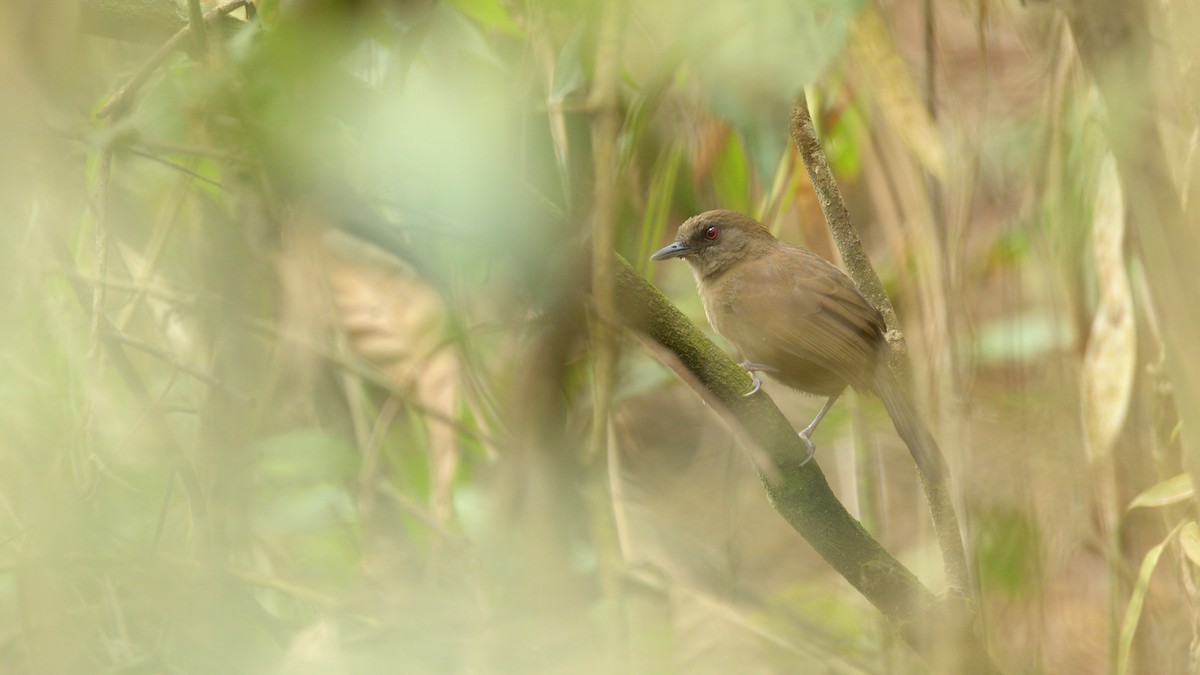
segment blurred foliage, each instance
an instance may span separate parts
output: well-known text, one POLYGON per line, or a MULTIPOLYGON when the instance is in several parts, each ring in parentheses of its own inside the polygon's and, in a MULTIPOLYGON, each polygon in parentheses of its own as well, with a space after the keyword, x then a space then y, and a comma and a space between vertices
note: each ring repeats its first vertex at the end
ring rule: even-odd
MULTIPOLYGON (((49 673, 692 672, 925 672, 869 607, 778 518, 729 429, 638 338, 624 335, 604 453, 588 451, 593 401, 589 290, 596 54, 606 12, 619 24, 616 248, 706 328, 686 266, 645 261, 691 213, 729 207, 757 215, 781 237, 832 256, 816 199, 786 135, 792 100, 806 86, 825 147, 871 255, 894 293, 914 352, 916 389, 937 415, 966 511, 987 636, 999 661, 1023 672, 1104 672, 1124 657, 1162 674, 1186 671, 1195 613, 1195 521, 1172 511, 1195 498, 1181 476, 1178 420, 1164 375, 1153 299, 1119 239, 1102 264, 1087 254, 1098 218, 1118 219, 1101 178, 1103 116, 1056 12, 1014 4, 937 2, 937 110, 923 103, 923 3, 844 0, 630 3, 457 0, 259 2, 210 31, 208 54, 185 51, 151 61, 170 31, 95 15, 114 3, 62 0, 0 7, 0 75, 9 103, 0 107, 0 364, 0 671, 49 673), (1126 282, 1137 344, 1083 371, 1107 284, 1126 282), (1086 416, 1080 388, 1105 385, 1106 365, 1133 372, 1113 396, 1086 416), (101 107, 147 63, 153 66, 117 115, 98 117, 101 107), (1098 424, 1111 450, 1089 462, 1083 444, 1098 424)), ((819 460, 844 500, 933 588, 943 583, 910 463, 876 404, 858 402, 868 414, 822 427, 819 460)), ((1186 139, 1197 129, 1186 86, 1164 113, 1186 139)), ((795 421, 809 418, 819 403, 767 385, 795 421)), ((1163 62, 1190 55, 1185 32, 1172 24, 1163 62)), ((1191 140, 1169 149, 1182 174, 1195 164, 1191 140)))
POLYGON ((988 591, 1005 593, 1016 596, 1034 592, 1039 581, 1037 570, 1041 554, 1040 536, 1035 523, 1030 521, 1026 514, 1015 510, 998 509, 994 510, 982 510, 976 514, 976 530, 974 546, 978 562, 980 585, 988 591))

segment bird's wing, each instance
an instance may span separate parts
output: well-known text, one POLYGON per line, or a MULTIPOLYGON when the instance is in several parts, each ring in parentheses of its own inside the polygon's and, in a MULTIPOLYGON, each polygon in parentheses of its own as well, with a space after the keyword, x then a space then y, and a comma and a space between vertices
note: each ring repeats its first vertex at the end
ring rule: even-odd
POLYGON ((884 328, 881 315, 859 292, 846 274, 815 254, 797 247, 788 247, 774 252, 745 267, 736 283, 737 290, 728 309, 736 317, 722 333, 753 361, 755 353, 777 354, 814 363, 855 384, 869 383, 876 362, 884 328), (803 263, 803 273, 795 273, 797 259, 803 263))

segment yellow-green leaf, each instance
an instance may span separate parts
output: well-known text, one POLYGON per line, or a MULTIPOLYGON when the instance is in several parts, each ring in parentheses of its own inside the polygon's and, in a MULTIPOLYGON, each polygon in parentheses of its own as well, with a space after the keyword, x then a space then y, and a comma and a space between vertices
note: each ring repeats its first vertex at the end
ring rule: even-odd
POLYGON ((1194 520, 1185 524, 1180 533, 1180 543, 1184 553, 1193 565, 1200 567, 1200 526, 1194 520))
POLYGON ((1194 486, 1190 474, 1184 473, 1162 482, 1144 491, 1132 500, 1128 509, 1143 507, 1160 507, 1180 502, 1192 498, 1194 494, 1194 486))
POLYGON ((507 10, 498 0, 446 0, 448 4, 485 27, 494 28, 510 33, 519 34, 520 30, 512 19, 507 10))
POLYGON ((1149 550, 1144 557, 1139 569, 1138 576, 1125 612, 1118 643, 1117 660, 1117 675, 1127 675, 1129 656, 1134 636, 1139 623, 1142 610, 1152 576, 1163 551, 1168 543, 1180 532, 1185 523, 1179 523, 1162 542, 1149 550))
POLYGON ((727 141, 713 168, 712 176, 713 186, 717 198, 716 202, 723 207, 744 212, 750 212, 751 171, 744 146, 741 139, 736 132, 730 131, 727 141))

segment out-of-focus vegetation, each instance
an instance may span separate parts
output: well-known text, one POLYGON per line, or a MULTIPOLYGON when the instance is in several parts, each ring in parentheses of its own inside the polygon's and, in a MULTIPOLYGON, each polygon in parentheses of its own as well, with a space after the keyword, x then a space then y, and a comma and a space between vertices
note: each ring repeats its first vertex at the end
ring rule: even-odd
MULTIPOLYGON (((686 216, 718 206, 754 214, 785 239, 835 257, 807 176, 786 133, 792 101, 805 86, 829 160, 907 332, 918 394, 951 464, 979 595, 980 630, 1001 668, 1019 673, 1194 672, 1200 655, 1199 536, 1186 454, 1196 452, 1198 336, 1187 331, 1200 251, 1189 247, 1200 117, 1195 10, 1188 2, 1131 3, 1102 23, 1108 3, 803 0, 597 2, 522 0, 267 0, 223 14, 159 51, 195 15, 219 4, 145 0, 24 0, 0 5, 0 490, 0 670, 7 673, 924 672, 926 667, 771 508, 750 462, 721 418, 662 364, 672 358, 596 310, 590 241, 608 241, 707 330, 686 265, 646 262, 686 216), (1149 57, 1095 85, 1098 42, 1118 58, 1135 47, 1149 57), (1127 20, 1138 30, 1078 34, 1127 20)), ((839 403, 820 430, 818 461, 851 511, 928 585, 941 591, 940 559, 911 462, 875 401, 839 403)), ((767 392, 802 426, 821 404, 768 383, 767 392)))

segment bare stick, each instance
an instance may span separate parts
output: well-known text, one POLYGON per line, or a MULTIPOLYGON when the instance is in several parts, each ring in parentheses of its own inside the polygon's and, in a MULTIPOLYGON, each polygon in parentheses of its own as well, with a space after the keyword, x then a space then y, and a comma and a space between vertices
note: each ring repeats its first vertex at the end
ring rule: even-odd
POLYGON ((816 192, 823 213, 844 263, 865 298, 880 310, 884 317, 889 333, 900 333, 896 314, 878 276, 866 255, 827 159, 820 145, 809 110, 805 94, 801 90, 793 110, 790 128, 792 138, 800 153, 816 192))
MULTIPOLYGON (((597 50, 596 72, 589 102, 594 114, 592 121, 592 138, 595 178, 592 213, 592 292, 597 311, 602 316, 613 316, 614 282, 613 278, 615 223, 617 192, 617 139, 621 121, 618 107, 621 3, 613 1, 604 6, 597 50)), ((605 445, 609 413, 609 400, 613 389, 617 360, 617 344, 614 333, 604 320, 593 320, 590 327, 593 346, 593 424, 588 453, 591 458, 599 456, 605 445)))
MULTIPOLYGON (((867 257, 816 134, 805 96, 801 91, 793 111, 790 131, 810 176, 820 204, 841 256, 854 280, 865 297, 882 312, 888 328, 888 340, 892 347, 889 361, 893 370, 904 374, 910 370, 903 335, 893 308, 876 272, 867 257)), ((944 561, 947 578, 952 587, 965 592, 969 587, 969 572, 957 517, 945 475, 935 476, 922 473, 921 478, 944 561)), ((925 450, 935 456, 938 463, 945 466, 945 459, 935 443, 925 450)), ((897 377, 902 384, 906 379, 897 377)))
POLYGON ((107 287, 105 281, 107 273, 108 239, 107 231, 108 193, 111 172, 112 154, 111 149, 105 148, 99 153, 97 176, 97 185, 94 201, 94 244, 93 248, 94 282, 92 287, 91 310, 91 324, 89 346, 89 356, 96 359, 100 358, 100 342, 105 321, 104 316, 104 306, 107 287))
MULTIPOLYGON (((97 117, 104 118, 124 113, 128 109, 132 98, 148 79, 182 43, 192 35, 193 27, 189 24, 180 29, 159 48, 109 99, 96 113, 97 117)), ((251 0, 232 0, 211 10, 202 16, 204 23, 212 22, 248 4, 251 0)))
POLYGON ((178 370, 212 386, 217 387, 232 397, 246 404, 253 405, 255 401, 254 397, 241 391, 224 381, 188 363, 174 353, 121 331, 114 326, 108 324, 104 329, 105 336, 115 340, 165 362, 178 370))
POLYGON ((207 49, 207 33, 205 25, 205 18, 200 4, 200 0, 188 0, 189 27, 195 44, 198 55, 202 58, 206 55, 207 49))

